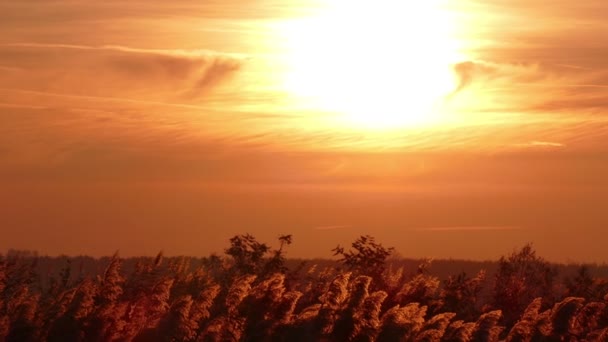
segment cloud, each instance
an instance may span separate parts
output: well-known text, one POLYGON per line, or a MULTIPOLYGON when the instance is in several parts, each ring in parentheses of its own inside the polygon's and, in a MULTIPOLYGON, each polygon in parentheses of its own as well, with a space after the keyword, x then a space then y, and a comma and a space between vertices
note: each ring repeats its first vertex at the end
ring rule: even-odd
POLYGON ((494 73, 497 69, 483 63, 471 61, 466 61, 453 65, 453 69, 458 79, 458 84, 456 88, 452 94, 455 94, 461 91, 470 85, 473 81, 478 79, 478 77, 483 76, 485 77, 494 73))
POLYGON ((473 232, 486 231, 501 231, 520 230, 524 227, 514 226, 443 226, 439 227, 431 227, 417 228, 413 230, 419 231, 440 232, 465 232, 469 231, 473 232))
POLYGON ((17 71, 0 80, 0 87, 24 90, 42 91, 62 94, 129 98, 137 100, 154 100, 159 102, 184 98, 183 94, 188 94, 187 99, 197 101, 209 91, 237 72, 247 58, 236 54, 228 54, 205 50, 185 50, 141 49, 116 45, 96 46, 57 44, 18 43, 0 45, 0 65, 17 71))
POLYGON ((589 120, 597 121, 608 115, 608 99, 605 94, 608 87, 608 65, 601 69, 576 66, 557 65, 550 62, 526 63, 503 63, 485 60, 476 60, 454 64, 453 70, 458 82, 455 91, 448 96, 448 101, 458 102, 460 98, 465 98, 461 102, 468 106, 474 105, 476 111, 490 113, 503 113, 511 115, 527 114, 518 118, 534 121, 537 116, 550 113, 554 116, 553 120, 558 121, 563 118, 577 119, 581 122, 589 120), (592 111, 594 116, 585 116, 592 111))
MULTIPOLYGON (((529 85, 546 84, 545 81, 550 80, 555 80, 556 74, 554 70, 545 65, 541 65, 537 63, 503 63, 486 60, 472 60, 454 64, 453 68, 458 80, 458 84, 454 94, 474 85, 481 87, 515 87, 522 84, 529 85)), ((561 82, 553 85, 554 86, 560 86, 561 82)))
MULTIPOLYGON (((19 109, 17 108, 36 109, 45 109, 45 107, 43 106, 30 105, 24 104, 4 103, 0 103, 0 108, 12 108, 19 109)), ((1 88, 0 90, 1 92, 1 88)))
POLYGON ((608 108, 608 98, 605 93, 608 92, 608 85, 569 85, 553 91, 551 97, 544 101, 533 106, 533 110, 544 112, 567 112, 584 110, 588 112, 595 111, 597 115, 606 116, 608 108))
POLYGON ((188 98, 195 98, 203 94, 210 89, 212 89, 218 85, 239 69, 241 65, 240 61, 228 58, 216 58, 207 66, 199 79, 191 89, 184 95, 188 98))
POLYGON ((0 66, 0 71, 9 72, 21 71, 20 70, 20 69, 12 67, 2 66, 0 66))
POLYGON ((352 228, 352 226, 348 225, 328 225, 326 226, 317 226, 312 229, 317 230, 328 230, 345 229, 352 228))
POLYGON ((554 148, 558 148, 565 147, 565 145, 561 143, 556 142, 544 141, 529 141, 531 142, 520 144, 519 144, 514 145, 518 147, 529 148, 539 147, 541 148, 545 147, 554 148))

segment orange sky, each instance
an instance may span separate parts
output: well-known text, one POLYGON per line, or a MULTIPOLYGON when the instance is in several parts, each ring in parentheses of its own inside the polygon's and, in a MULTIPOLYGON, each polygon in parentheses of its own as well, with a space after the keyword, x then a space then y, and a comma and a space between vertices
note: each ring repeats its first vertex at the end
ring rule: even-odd
POLYGON ((44 254, 111 254, 118 248, 123 256, 157 253, 203 255, 223 249, 231 235, 248 232, 267 242, 286 232, 294 235, 291 257, 329 257, 335 244, 347 244, 360 234, 370 234, 409 257, 495 258, 531 241, 541 255, 556 261, 608 261, 604 238, 608 219, 608 33, 608 1, 435 0, 416 5, 396 0, 362 1, 328 0, 299 1, 245 0, 109 1, 0 1, 0 226, 3 231, 0 248, 36 249, 44 254))

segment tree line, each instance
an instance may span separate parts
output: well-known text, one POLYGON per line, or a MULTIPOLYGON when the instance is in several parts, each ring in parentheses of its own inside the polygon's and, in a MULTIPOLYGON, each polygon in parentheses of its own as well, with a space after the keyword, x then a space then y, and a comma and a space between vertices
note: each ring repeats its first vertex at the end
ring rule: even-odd
POLYGON ((304 262, 292 267, 286 267, 286 251, 292 242, 292 235, 279 236, 276 249, 247 234, 232 237, 223 255, 210 255, 197 265, 192 265, 189 258, 167 259, 160 253, 154 258, 141 259, 129 273, 122 271, 123 261, 116 253, 102 271, 95 275, 81 274, 75 276, 69 264, 45 286, 41 286, 37 256, 12 253, 0 257, 0 341, 500 341, 608 341, 608 281, 592 277, 588 267, 581 266, 576 275, 560 280, 555 266, 538 256, 530 244, 498 260, 498 269, 491 275, 482 270, 476 274, 457 273, 441 280, 430 272, 430 260, 412 269, 397 267, 388 261, 393 252, 370 236, 361 236, 347 248, 339 246, 332 251, 338 263, 324 267, 304 262))

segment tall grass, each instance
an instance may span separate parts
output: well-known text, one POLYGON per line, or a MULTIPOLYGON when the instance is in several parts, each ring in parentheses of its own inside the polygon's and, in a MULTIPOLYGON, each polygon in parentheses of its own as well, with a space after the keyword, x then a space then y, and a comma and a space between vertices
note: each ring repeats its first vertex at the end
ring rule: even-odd
MULTIPOLYGON (((518 274, 511 265, 503 265, 509 277, 487 277, 483 272, 471 278, 463 274, 453 276, 442 282, 423 268, 413 270, 385 268, 382 274, 367 275, 364 269, 331 267, 320 270, 316 266, 290 271, 279 265, 270 273, 268 267, 248 267, 244 259, 267 266, 267 261, 256 249, 255 259, 241 253, 238 265, 229 257, 196 266, 187 257, 164 263, 162 255, 142 261, 129 273, 122 271, 123 260, 117 255, 107 260, 107 265, 99 274, 72 278, 67 270, 47 287, 41 286, 32 257, 0 258, 0 341, 438 341, 606 341, 608 337, 608 297, 597 296, 602 281, 597 279, 576 281, 576 293, 593 293, 589 298, 572 296, 557 283, 550 284, 554 291, 549 296, 533 298, 520 311, 510 311, 506 319, 504 310, 517 309, 494 300, 495 292, 482 296, 483 288, 508 293, 511 289, 493 282, 505 278, 517 294, 535 284, 517 278, 518 274), (247 269, 259 270, 259 274, 243 272, 247 269)), ((545 291, 548 284, 544 281, 541 285, 545 291)), ((527 267, 517 264, 520 270, 527 267)))

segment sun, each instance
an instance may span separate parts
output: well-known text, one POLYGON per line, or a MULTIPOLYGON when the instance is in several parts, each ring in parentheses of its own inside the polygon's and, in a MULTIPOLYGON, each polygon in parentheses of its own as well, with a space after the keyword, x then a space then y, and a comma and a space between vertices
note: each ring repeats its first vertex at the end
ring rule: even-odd
POLYGON ((383 129, 426 126, 440 124, 446 117, 444 102, 447 95, 455 89, 457 81, 450 65, 465 58, 459 53, 458 41, 452 37, 452 22, 446 11, 442 9, 442 1, 434 0, 417 1, 391 0, 362 1, 358 0, 333 0, 323 4, 319 13, 313 16, 292 22, 284 31, 288 47, 287 51, 288 67, 284 81, 284 88, 296 96, 301 103, 323 111, 338 114, 332 118, 340 124, 369 129, 383 129))

